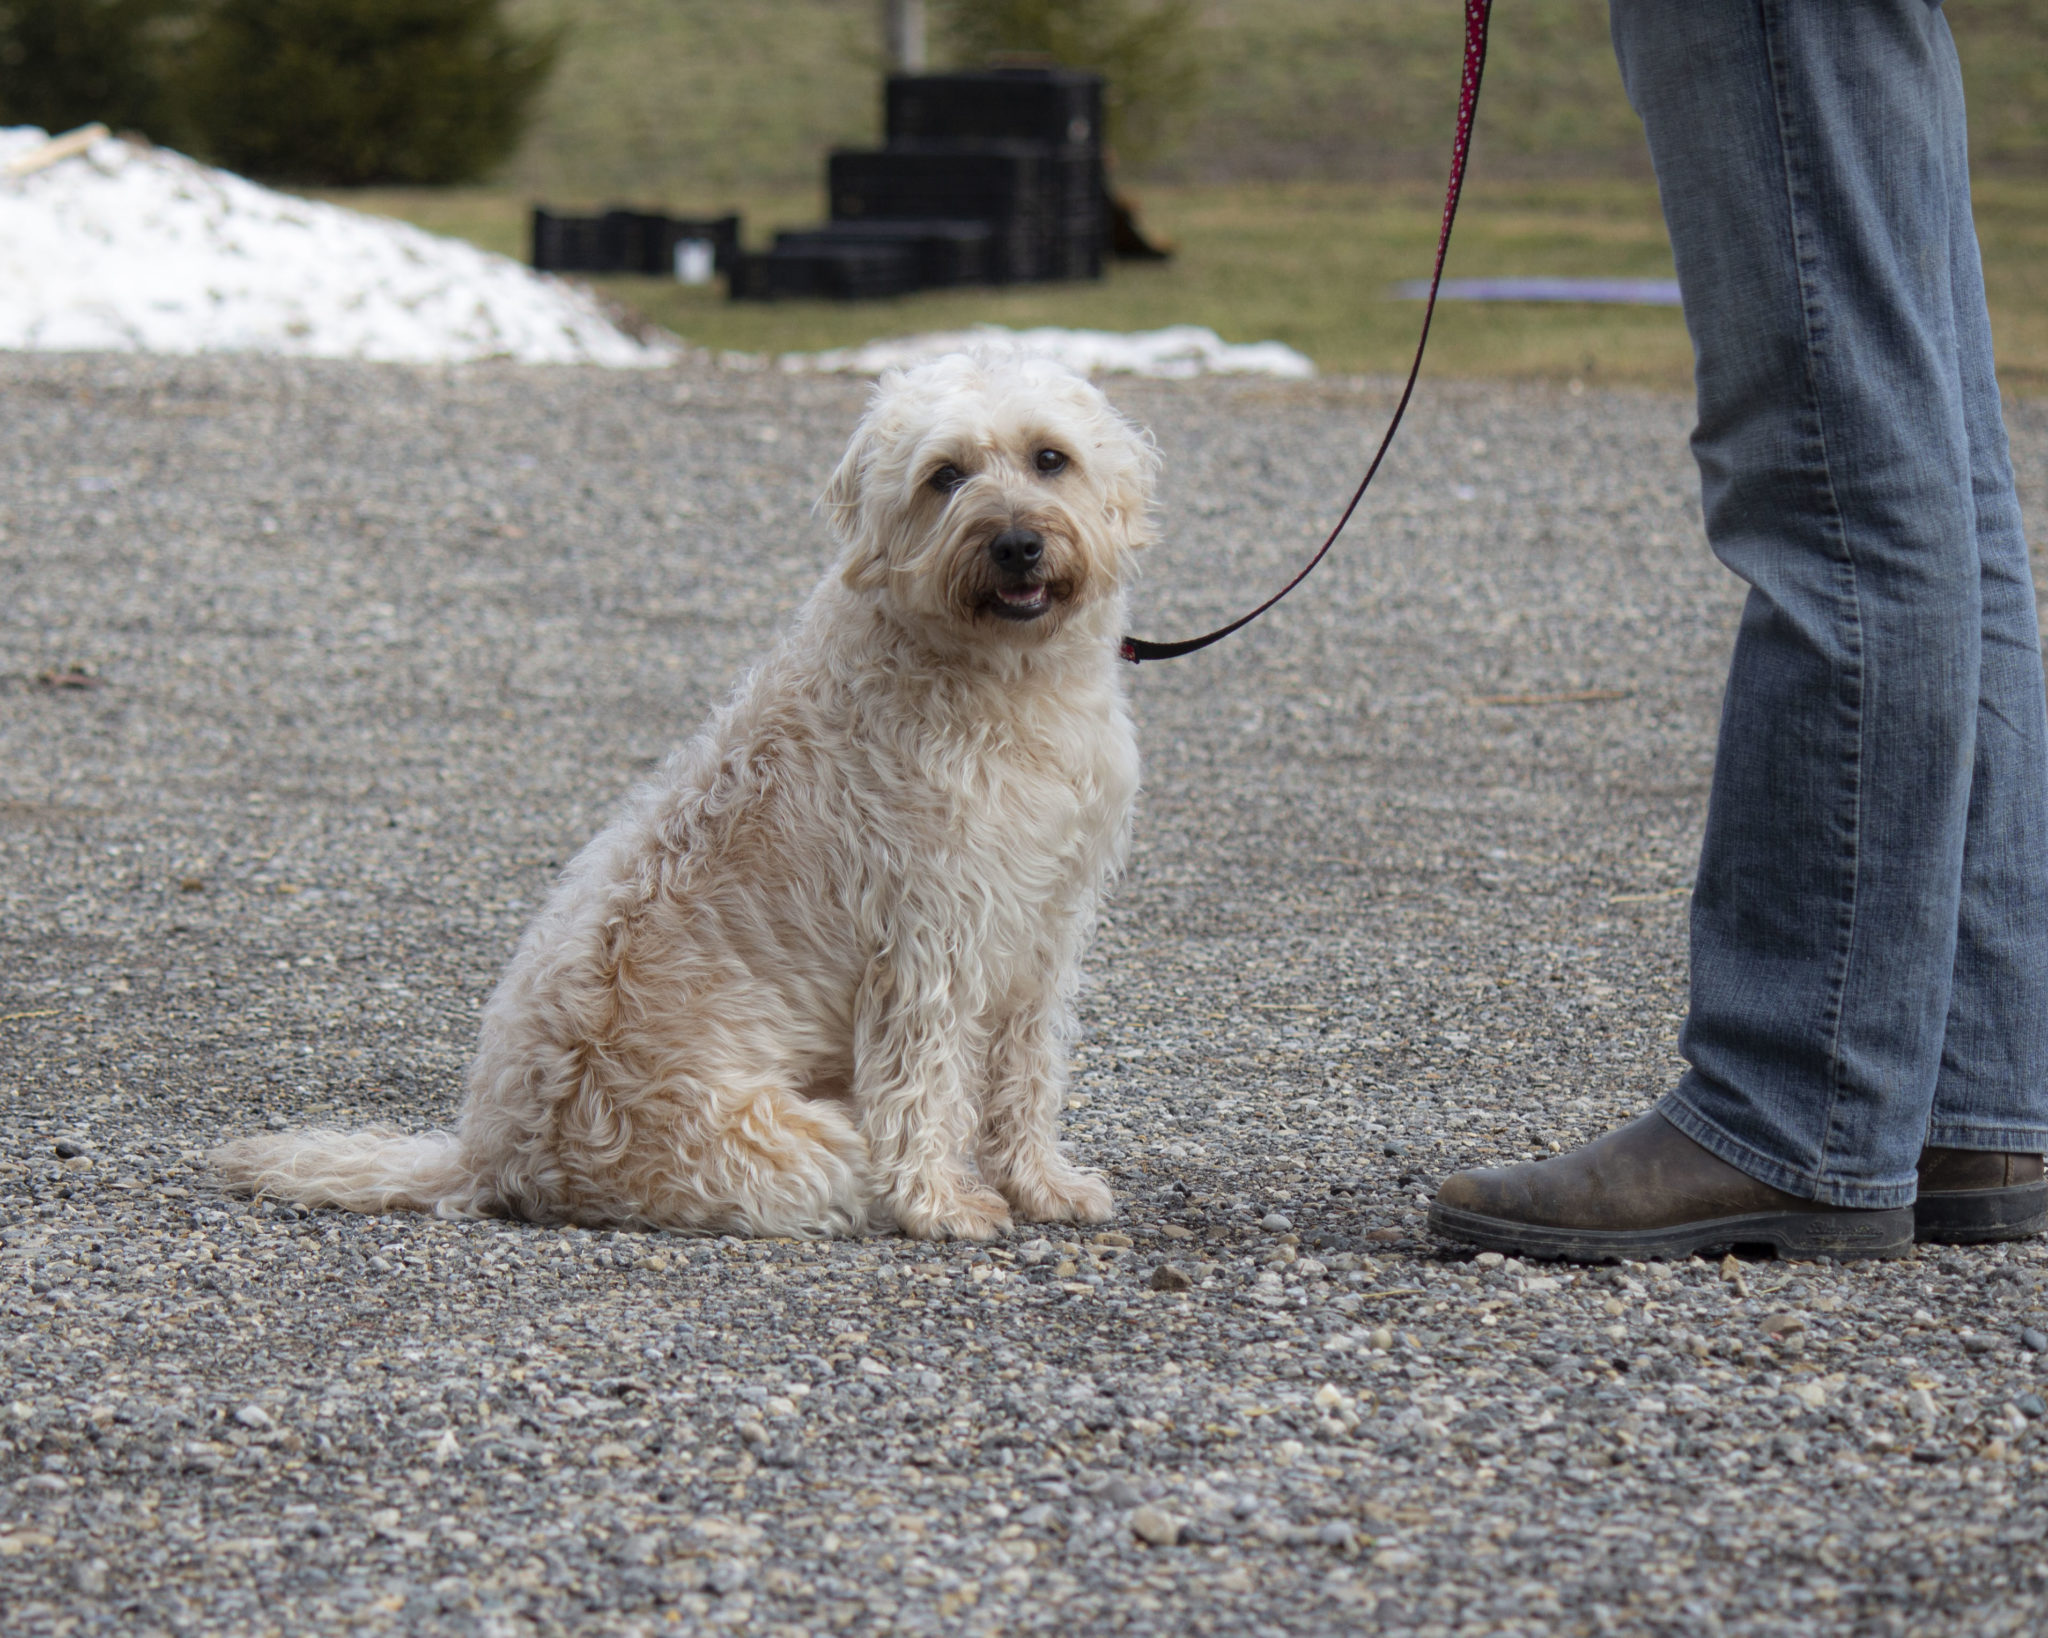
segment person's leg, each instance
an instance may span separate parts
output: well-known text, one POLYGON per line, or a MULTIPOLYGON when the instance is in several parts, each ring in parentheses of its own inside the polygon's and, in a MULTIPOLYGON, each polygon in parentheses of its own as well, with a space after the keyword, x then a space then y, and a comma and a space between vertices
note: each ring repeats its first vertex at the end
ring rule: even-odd
MULTIPOLYGON (((2040 1154, 2048 1145, 2048 720, 2034 586, 2001 413, 1977 242, 1966 215, 1951 238, 1950 282, 1956 313, 1959 377, 1970 452, 1976 540, 1980 561, 1983 644, 1972 778, 1958 917, 1959 934, 1952 993, 1927 1143, 1931 1147, 2040 1154)), ((1953 192, 1968 202, 1967 151, 1958 110, 1945 156, 1953 192)), ((1951 45, 1943 39, 1946 89, 1960 104, 1961 87, 1951 45)))
MULTIPOLYGON (((1924 0, 1857 0, 1821 8, 1788 0, 1615 0, 1614 29, 1625 76, 1650 136, 1698 359, 1699 425, 1694 438, 1712 547, 1752 587, 1732 664, 1693 914, 1692 1001, 1680 1048, 1691 1067, 1661 1110, 1681 1131, 1750 1175, 1794 1194, 1843 1206, 1892 1207, 1912 1201, 1952 1003, 1981 666, 1983 610, 1971 401, 1960 372, 1959 298, 1982 310, 1981 284, 1956 289, 1957 240, 1971 237, 1966 176, 1957 172, 1963 114, 1945 22, 1924 0)), ((2048 1011, 2048 969, 2003 970, 2036 1014, 2048 1011)), ((2039 845, 2014 867, 2041 902, 2039 845)), ((1972 1082, 1978 1106, 1997 1099, 1981 1077, 1972 1082)))
MULTIPOLYGON (((1983 643, 1975 751, 1960 898, 1954 980, 1932 1113, 1920 1164, 1916 1219, 1919 1238, 1965 1241, 2008 1238, 2048 1226, 2048 1182, 2043 1178, 2044 1120, 2048 1120, 2048 1007, 2043 1006, 2042 975, 2048 968, 2048 730, 2034 589, 2003 427, 1976 239, 1966 221, 1952 237, 1951 286, 1956 313, 1960 380, 1971 453, 1983 614, 1983 643)), ((1967 149, 1957 117, 1947 158, 1954 190, 1967 198, 1967 149)), ((1949 93, 1960 99, 1960 74, 1947 75, 1949 93)))
POLYGON ((1915 1198, 1915 1167, 1942 1089, 1939 1135, 1968 1127, 1985 1146, 2026 1146, 2043 1133, 2041 1054, 2034 1039, 2048 1013, 2048 966, 2035 942, 2044 887, 2038 669, 2025 702, 2031 599, 2023 631, 2014 592, 2028 580, 2004 467, 1961 156, 1962 106, 1945 22, 1923 0, 1612 0, 1614 36, 1625 80, 1649 135, 1697 358, 1699 422, 1694 439, 1712 548, 1751 588, 1730 673, 1694 909, 1692 1004, 1680 1047, 1692 1067, 1658 1112, 1572 1156, 1504 1173, 1461 1173, 1439 1194, 1439 1227, 1466 1237, 1452 1219, 1599 1223, 1601 1235, 1714 1210, 1787 1228, 1799 1208, 1890 1216, 1915 1198), (1691 1207, 1660 1198, 1652 1177, 1700 1197, 1691 1207), (1980 519, 2002 534, 1980 562, 1980 519), (2001 1039, 1981 1060, 1974 1036, 2001 1039))

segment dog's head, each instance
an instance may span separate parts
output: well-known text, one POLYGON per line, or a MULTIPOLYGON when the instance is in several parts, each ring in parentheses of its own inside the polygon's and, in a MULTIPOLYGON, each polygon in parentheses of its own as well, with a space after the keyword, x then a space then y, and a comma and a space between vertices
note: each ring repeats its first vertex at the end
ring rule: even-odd
POLYGON ((883 377, 822 500, 843 547, 836 571, 847 587, 876 596, 901 620, 953 636, 1009 645, 1042 643, 1096 612, 1114 633, 1133 553, 1149 539, 1149 506, 1159 457, 1149 435, 1119 414, 1089 381, 1048 360, 953 355, 883 377))

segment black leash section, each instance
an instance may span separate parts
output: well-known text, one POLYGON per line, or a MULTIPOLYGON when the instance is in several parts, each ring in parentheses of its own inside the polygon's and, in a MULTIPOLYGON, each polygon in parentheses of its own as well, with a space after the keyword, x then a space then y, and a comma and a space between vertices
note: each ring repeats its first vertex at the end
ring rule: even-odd
POLYGON ((1178 657, 1206 648, 1260 617, 1300 584, 1320 563, 1343 532, 1380 467, 1398 429, 1417 382, 1445 264, 1446 255, 1465 173, 1485 57, 1491 0, 1465 0, 1466 39, 1459 111, 1446 200, 1426 306, 1414 359, 1393 416, 1365 474, 1336 523, 1318 550, 1289 582, 1260 605, 1222 627, 1195 638, 1161 644, 1126 635, 1120 646, 1120 657, 1132 664, 1178 657))

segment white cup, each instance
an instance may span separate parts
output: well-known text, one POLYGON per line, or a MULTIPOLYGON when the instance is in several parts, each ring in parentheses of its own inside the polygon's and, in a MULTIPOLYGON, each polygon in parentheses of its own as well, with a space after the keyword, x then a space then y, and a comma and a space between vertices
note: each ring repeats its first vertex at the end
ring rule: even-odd
POLYGON ((712 282, 715 266, 715 248, 711 240, 699 238, 678 239, 674 247, 674 276, 679 283, 701 285, 712 282))

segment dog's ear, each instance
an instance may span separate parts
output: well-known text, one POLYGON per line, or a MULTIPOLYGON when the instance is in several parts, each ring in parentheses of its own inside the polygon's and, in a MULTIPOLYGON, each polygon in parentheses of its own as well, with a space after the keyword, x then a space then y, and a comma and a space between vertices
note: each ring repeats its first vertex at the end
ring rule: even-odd
POLYGON ((1107 462, 1110 474, 1104 499, 1107 509, 1118 522, 1120 541, 1125 550, 1137 550, 1153 543, 1155 536, 1153 505, 1162 456, 1150 431, 1112 410, 1115 430, 1106 442, 1114 458, 1107 462))
POLYGON ((874 449, 875 439, 872 413, 858 428, 820 498, 819 505, 842 548, 837 570, 843 583, 855 590, 872 590, 885 580, 885 566, 877 532, 867 515, 863 500, 874 449))

